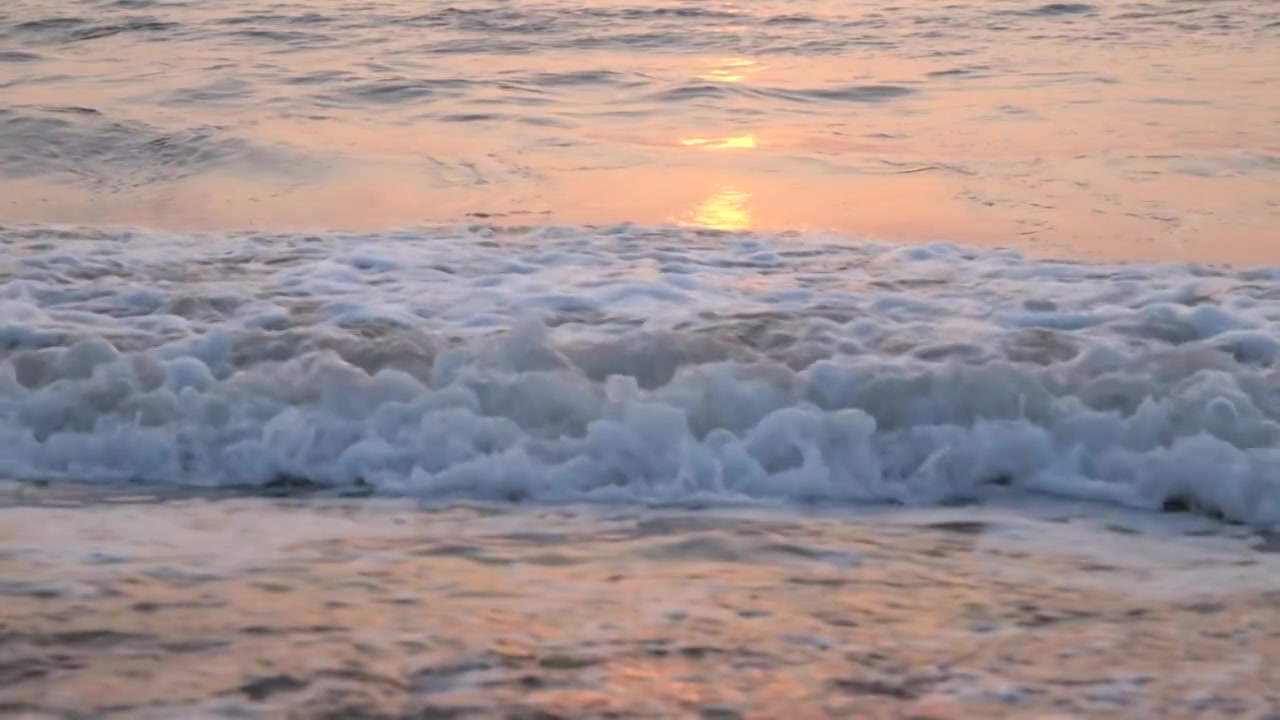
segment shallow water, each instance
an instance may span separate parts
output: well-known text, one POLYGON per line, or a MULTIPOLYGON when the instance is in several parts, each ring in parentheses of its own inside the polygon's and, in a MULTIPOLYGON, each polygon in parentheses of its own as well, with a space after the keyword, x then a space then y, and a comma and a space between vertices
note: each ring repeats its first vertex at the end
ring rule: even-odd
POLYGON ((1280 12, 1272 2, 1172 0, 1086 4, 1012 0, 952 3, 622 1, 466 2, 447 6, 395 1, 171 2, 156 0, 16 0, 1 8, 0 220, 135 225, 187 229, 386 229, 439 220, 508 224, 669 223, 756 230, 835 230, 847 235, 1016 246, 1039 255, 1244 262, 1277 261, 1274 227, 1280 216, 1280 96, 1273 67, 1280 61, 1280 12))
POLYGON ((485 718, 1068 717, 1262 718, 1277 705, 1277 556, 1259 538, 1191 518, 1179 523, 1079 507, 896 512, 869 515, 622 508, 419 508, 402 503, 301 500, 118 498, 6 489, 1 625, 0 706, 19 717, 485 718))

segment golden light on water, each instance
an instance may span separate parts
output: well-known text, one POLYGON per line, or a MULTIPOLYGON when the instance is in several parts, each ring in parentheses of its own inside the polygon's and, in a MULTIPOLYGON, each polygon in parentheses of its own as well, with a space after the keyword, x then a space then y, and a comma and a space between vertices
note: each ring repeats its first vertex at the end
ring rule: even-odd
POLYGON ((753 223, 753 214, 750 206, 751 194, 742 188, 732 185, 720 185, 714 193, 691 210, 688 221, 680 224, 730 231, 750 229, 753 223))
POLYGON ((742 82, 748 75, 765 68, 756 61, 751 59, 734 57, 732 58, 723 58, 716 61, 716 66, 707 72, 698 76, 700 79, 719 82, 735 83, 742 82))
POLYGON ((680 139, 681 144, 690 147, 700 147, 710 149, 748 149, 757 147, 756 137, 752 135, 710 138, 690 138, 680 139))

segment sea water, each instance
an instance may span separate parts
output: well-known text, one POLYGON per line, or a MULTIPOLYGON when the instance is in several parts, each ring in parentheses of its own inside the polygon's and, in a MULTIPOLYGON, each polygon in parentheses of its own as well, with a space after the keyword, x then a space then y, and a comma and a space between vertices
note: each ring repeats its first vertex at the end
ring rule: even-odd
POLYGON ((1276 263, 1279 95, 1274 70, 1280 46, 1280 10, 1265 0, 1051 3, 1023 0, 866 2, 862 0, 646 0, 468 0, 452 3, 399 0, 304 0, 299 2, 135 0, 10 0, 0 11, 0 220, 183 229, 388 230, 437 222, 511 225, 666 224, 768 232, 826 231, 906 242, 950 241, 1022 249, 1038 257, 1258 263, 1276 263))
POLYGON ((616 2, 224 2, 26 0, 0 9, 0 716, 31 718, 1076 717, 1265 717, 1277 707, 1277 530, 1280 526, 1280 280, 1276 67, 1280 16, 1269 2, 1114 3, 616 2))
POLYGON ((727 717, 830 716, 1260 717, 1275 704, 1275 528, 1280 519, 1279 270, 1180 265, 1053 262, 947 244, 900 247, 829 238, 618 226, 600 228, 426 229, 394 233, 190 234, 42 227, 5 230, 0 309, 0 472, 19 483, 4 488, 2 696, 18 717, 727 717))

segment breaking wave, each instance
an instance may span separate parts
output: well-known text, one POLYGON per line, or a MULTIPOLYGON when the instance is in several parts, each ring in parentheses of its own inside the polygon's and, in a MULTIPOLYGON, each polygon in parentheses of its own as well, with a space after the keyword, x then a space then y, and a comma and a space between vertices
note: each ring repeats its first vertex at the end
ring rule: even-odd
POLYGON ((1150 509, 1189 509, 1257 525, 1280 524, 1280 269, 1241 271, 1190 265, 1105 265, 1040 261, 946 244, 897 247, 818 237, 730 234, 622 225, 608 228, 441 229, 375 234, 268 234, 182 235, 45 227, 0 227, 0 445, 0 473, 20 480, 177 483, 212 487, 307 483, 432 499, 894 503, 937 504, 1012 493, 1049 493, 1150 509))

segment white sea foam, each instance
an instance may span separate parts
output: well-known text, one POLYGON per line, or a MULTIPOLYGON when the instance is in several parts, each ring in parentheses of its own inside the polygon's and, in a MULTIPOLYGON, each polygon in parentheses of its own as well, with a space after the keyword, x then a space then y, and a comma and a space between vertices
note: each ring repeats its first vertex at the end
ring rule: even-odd
POLYGON ((0 446, 0 474, 19 479, 262 485, 283 476, 432 498, 785 501, 937 503, 1020 491, 1045 492, 1151 509, 1174 503, 1262 526, 1280 523, 1280 270, 1046 262, 945 244, 899 248, 811 237, 736 235, 620 226, 602 229, 438 230, 377 234, 179 236, 45 227, 0 229, 0 446))

